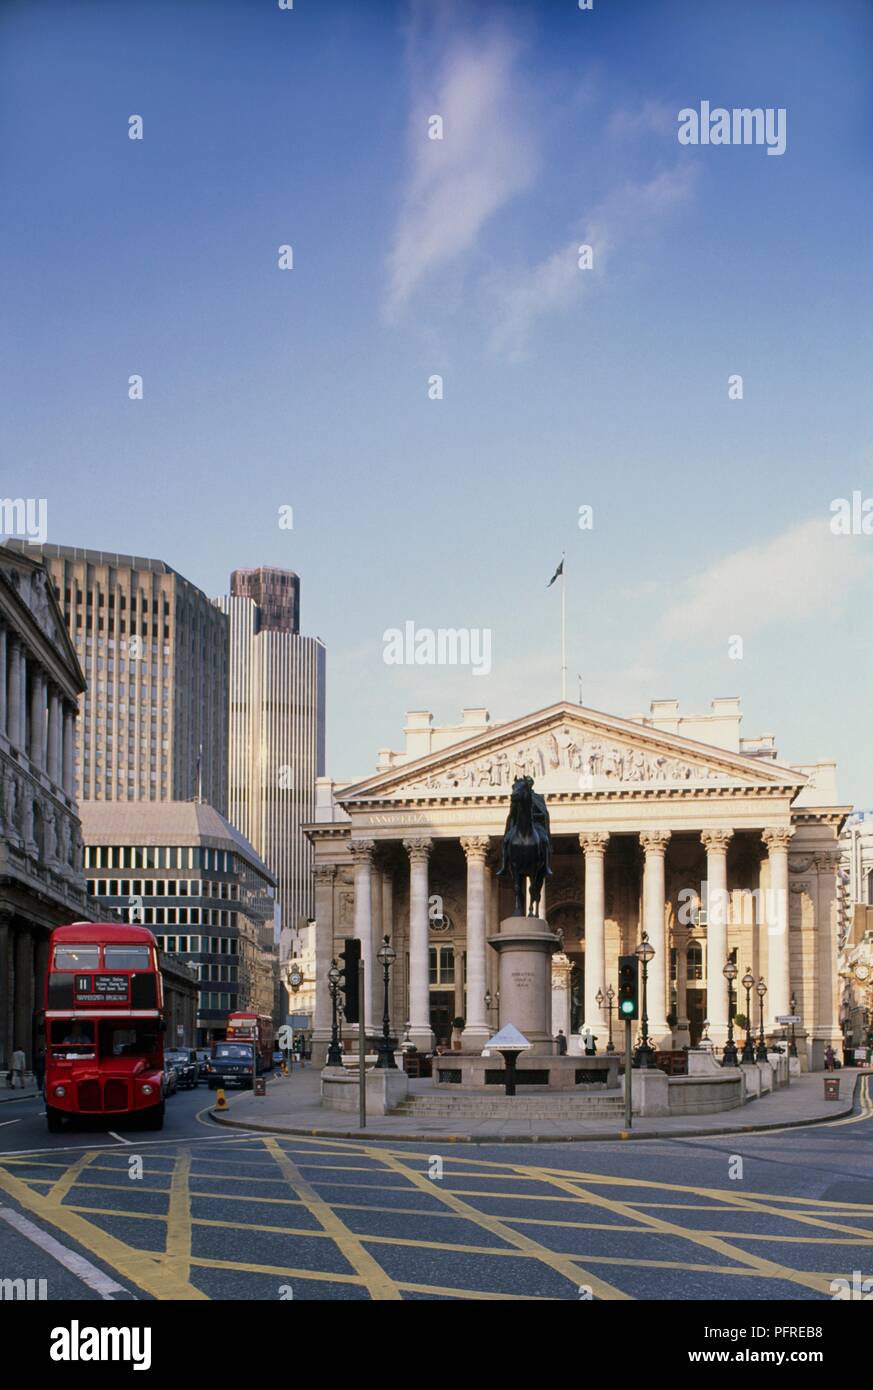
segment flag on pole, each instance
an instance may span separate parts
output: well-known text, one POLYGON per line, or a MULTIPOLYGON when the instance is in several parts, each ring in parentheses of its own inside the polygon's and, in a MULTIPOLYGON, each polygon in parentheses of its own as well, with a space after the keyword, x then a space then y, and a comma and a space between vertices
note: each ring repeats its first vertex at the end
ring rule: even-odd
POLYGON ((549 588, 557 579, 557 578, 563 574, 564 562, 564 558, 563 556, 554 574, 547 585, 549 588))

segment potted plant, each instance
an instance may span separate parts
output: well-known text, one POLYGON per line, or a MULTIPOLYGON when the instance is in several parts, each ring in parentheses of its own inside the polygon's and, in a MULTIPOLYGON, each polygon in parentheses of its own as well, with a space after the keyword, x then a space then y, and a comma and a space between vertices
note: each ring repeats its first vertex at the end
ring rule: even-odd
POLYGON ((451 1046, 453 1050, 461 1050, 462 1044, 462 1031, 465 1025, 464 1017, 454 1017, 452 1024, 451 1046))

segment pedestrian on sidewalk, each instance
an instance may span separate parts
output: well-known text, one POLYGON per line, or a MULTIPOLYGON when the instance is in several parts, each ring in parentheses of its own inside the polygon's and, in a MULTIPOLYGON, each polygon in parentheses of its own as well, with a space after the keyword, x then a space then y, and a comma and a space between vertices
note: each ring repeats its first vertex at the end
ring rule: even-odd
POLYGON ((567 1040, 563 1030, 559 1028, 557 1036, 558 1055, 562 1056, 567 1054, 568 1048, 567 1040))
POLYGON ((11 1084, 13 1089, 15 1089, 16 1081, 16 1077, 20 1079, 21 1088, 24 1089, 25 1085, 24 1076, 26 1062, 24 1050, 19 1049, 15 1049, 12 1054, 11 1084))
POLYGON ((831 1071, 835 1070, 835 1054, 831 1045, 828 1045, 825 1052, 825 1069, 831 1071))

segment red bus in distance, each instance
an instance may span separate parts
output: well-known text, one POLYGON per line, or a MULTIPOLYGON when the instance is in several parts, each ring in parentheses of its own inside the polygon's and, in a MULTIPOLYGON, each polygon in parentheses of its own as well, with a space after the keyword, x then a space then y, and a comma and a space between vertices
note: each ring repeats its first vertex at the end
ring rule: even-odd
POLYGON ((271 1016, 249 1012, 235 1012, 228 1015, 226 1035, 227 1041, 243 1041, 254 1042, 257 1062, 257 1071, 273 1069, 273 1022, 271 1016))
POLYGON ((45 990, 46 1065, 45 1082, 46 1119, 49 1132, 59 1133, 64 1117, 110 1116, 117 1121, 137 1117, 146 1128, 162 1129, 164 1117, 163 1080, 163 997, 157 944, 150 930, 139 925, 77 923, 56 928, 51 935, 45 990))

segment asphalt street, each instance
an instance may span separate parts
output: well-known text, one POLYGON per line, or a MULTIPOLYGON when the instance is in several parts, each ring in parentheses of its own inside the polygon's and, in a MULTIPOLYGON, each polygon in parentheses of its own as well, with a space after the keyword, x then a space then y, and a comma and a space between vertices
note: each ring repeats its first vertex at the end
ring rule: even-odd
MULTIPOLYGON (((218 1128, 207 1115, 214 1097, 204 1088, 170 1098, 163 1134, 84 1128, 48 1136, 39 1099, 0 1105, 0 1279, 44 1279, 48 1299, 386 1299, 833 1300, 836 1290, 873 1278, 873 1100, 870 1076, 863 1078, 854 1115, 828 1124, 736 1137, 571 1144, 429 1145, 267 1135, 218 1128)), ((275 1079, 270 1086, 293 1085, 293 1079, 275 1079)))

